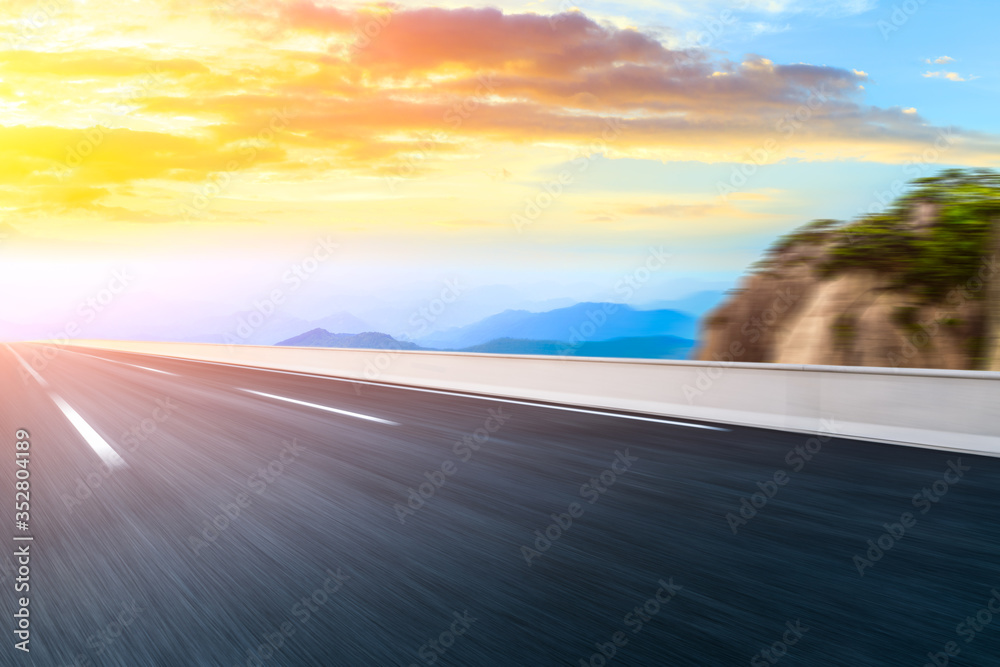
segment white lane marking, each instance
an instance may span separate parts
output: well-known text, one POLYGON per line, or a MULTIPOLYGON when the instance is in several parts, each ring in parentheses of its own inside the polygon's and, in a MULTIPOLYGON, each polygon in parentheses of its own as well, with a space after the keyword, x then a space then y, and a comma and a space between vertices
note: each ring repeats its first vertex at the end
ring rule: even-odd
POLYGON ((50 391, 50 397, 85 440, 106 463, 111 466, 126 466, 125 462, 111 446, 69 405, 61 397, 50 391))
MULTIPOLYGON (((126 462, 118 454, 81 416, 54 391, 48 390, 48 395, 99 457, 110 466, 126 466, 126 462)), ((42 386, 47 388, 48 384, 12 347, 5 345, 25 367, 38 382, 42 386)))
POLYGON ((143 369, 149 371, 167 375, 175 376, 176 374, 161 370, 133 364, 123 364, 128 365, 137 368, 143 369))
POLYGON ((444 390, 421 388, 403 385, 356 380, 306 373, 227 364, 197 360, 189 360, 181 358, 174 358, 200 363, 271 372, 375 386, 400 389, 425 393, 430 393, 536 407, 627 419, 725 432, 730 432, 727 428, 677 421, 666 419, 633 415, 590 409, 542 403, 444 390))
POLYGON ((507 399, 497 399, 504 402, 521 405, 533 406, 580 413, 614 417, 625 419, 658 423, 702 429, 727 432, 730 430, 725 428, 658 418, 647 417, 580 408, 566 406, 552 405, 507 399))
POLYGON ((343 415, 390 425, 399 425, 398 423, 371 416, 339 409, 275 395, 247 389, 239 389, 242 391, 260 396, 304 406, 343 415))
POLYGON ((358 384, 461 397, 473 399, 522 405, 626 419, 651 422, 692 428, 725 432, 731 432, 728 428, 650 417, 646 417, 605 411, 542 403, 444 390, 421 388, 404 385, 357 380, 299 372, 206 361, 145 353, 139 354, 180 361, 222 366, 233 369, 242 369, 308 377, 358 384))
POLYGON ((174 376, 177 374, 144 366, 128 363, 80 352, 73 350, 68 350, 72 353, 97 359, 131 367, 138 368, 153 372, 174 376))
POLYGON ((38 383, 43 387, 48 387, 48 383, 37 373, 33 367, 29 364, 9 345, 5 343, 4 346, 11 352, 38 383))

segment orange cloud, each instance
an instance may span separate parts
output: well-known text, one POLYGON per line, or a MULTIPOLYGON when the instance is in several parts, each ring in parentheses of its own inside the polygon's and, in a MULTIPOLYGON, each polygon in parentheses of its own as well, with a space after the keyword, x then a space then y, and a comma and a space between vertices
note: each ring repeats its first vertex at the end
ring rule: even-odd
MULTIPOLYGON (((567 152, 661 160, 746 161, 750 152, 770 143, 782 148, 767 155, 768 162, 792 156, 808 160, 853 159, 903 163, 939 141, 942 132, 908 108, 881 109, 864 104, 862 86, 869 76, 860 70, 802 64, 782 65, 755 54, 735 63, 704 50, 670 50, 653 33, 601 24, 579 12, 556 15, 506 14, 496 9, 402 9, 388 5, 343 9, 305 0, 240 2, 227 9, 231 22, 219 24, 207 42, 177 40, 168 47, 141 46, 0 52, 0 100, 16 120, 0 128, 0 185, 22 184, 32 202, 85 209, 115 201, 141 208, 141 195, 123 187, 149 181, 181 191, 220 172, 280 173, 286 179, 320 180, 332 172, 371 176, 461 169, 461 161, 503 146, 544 147, 562 160, 567 152), (152 71, 162 72, 168 81, 129 98, 125 127, 78 128, 88 109, 105 107, 113 85, 152 71), (63 195, 45 189, 65 187, 63 195)), ((993 164, 1000 155, 1000 138, 948 128, 949 160, 974 164, 993 164)), ((178 18, 193 5, 185 0, 167 0, 178 18)), ((145 26, 136 24, 129 33, 140 40, 145 26)))
POLYGON ((0 52, 0 72, 59 78, 89 76, 115 78, 146 75, 150 73, 180 75, 209 73, 209 69, 197 60, 186 58, 157 59, 138 52, 84 51, 66 53, 24 50, 0 52))

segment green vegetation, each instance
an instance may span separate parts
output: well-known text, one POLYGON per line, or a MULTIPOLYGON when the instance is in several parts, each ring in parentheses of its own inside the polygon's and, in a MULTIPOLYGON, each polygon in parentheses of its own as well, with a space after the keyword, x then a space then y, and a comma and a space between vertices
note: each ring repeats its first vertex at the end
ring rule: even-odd
POLYGON ((822 243, 830 237, 830 231, 842 225, 842 221, 830 219, 822 219, 813 221, 782 237, 774 244, 769 252, 777 254, 785 251, 796 245, 817 245, 822 243))
MULTIPOLYGON (((883 213, 868 216, 850 223, 827 220, 815 221, 778 240, 758 266, 760 270, 774 270, 780 266, 780 255, 795 245, 830 243, 825 259, 815 269, 824 279, 849 270, 871 270, 890 277, 890 284, 897 289, 911 288, 926 302, 942 301, 952 289, 964 286, 975 277, 988 253, 993 222, 1000 219, 1000 175, 990 170, 955 170, 946 170, 936 176, 914 180, 910 190, 883 213), (914 206, 924 202, 938 206, 933 225, 923 230, 915 229, 910 222, 914 206)), ((983 290, 972 290, 980 299, 984 294, 983 290)))
POLYGON ((842 348, 849 348, 853 344, 856 333, 857 325, 855 317, 845 313, 841 313, 831 326, 835 339, 836 344, 842 348))
POLYGON ((970 364, 969 368, 975 370, 985 370, 989 361, 988 356, 987 343, 988 341, 986 337, 981 335, 975 335, 970 337, 965 341, 966 353, 970 364))
POLYGON ((894 309, 892 313, 892 319, 895 324, 902 329, 912 334, 921 331, 921 327, 917 320, 918 318, 918 309, 913 306, 901 306, 894 309))

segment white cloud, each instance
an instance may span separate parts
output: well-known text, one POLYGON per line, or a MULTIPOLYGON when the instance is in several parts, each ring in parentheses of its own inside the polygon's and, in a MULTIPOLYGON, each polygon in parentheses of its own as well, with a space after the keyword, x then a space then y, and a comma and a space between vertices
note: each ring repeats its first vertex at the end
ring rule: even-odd
POLYGON ((980 78, 977 76, 973 76, 966 78, 956 72, 936 71, 927 71, 922 76, 926 78, 942 78, 956 82, 963 82, 980 78))
POLYGON ((754 22, 749 24, 750 32, 754 37, 769 34, 775 34, 788 31, 791 29, 791 25, 787 24, 783 26, 766 22, 754 22))
POLYGON ((955 61, 955 59, 949 56, 944 56, 934 59, 926 59, 923 61, 927 64, 947 64, 955 61))
POLYGON ((878 0, 732 0, 718 4, 728 5, 730 9, 772 14, 809 13, 827 16, 848 16, 862 13, 875 9, 878 0))
MULTIPOLYGON (((809 14, 832 18, 850 16, 863 13, 876 8, 878 0, 629 0, 627 14, 641 16, 656 16, 658 20, 667 22, 675 27, 690 22, 701 24, 707 21, 719 21, 724 12, 736 17, 742 23, 749 23, 752 16, 756 15, 770 19, 777 19, 794 15, 809 14)), ((616 0, 542 0, 540 4, 530 5, 536 11, 547 11, 554 7, 560 12, 578 5, 589 14, 604 16, 621 14, 626 4, 616 0)), ((453 0, 462 4, 482 4, 502 6, 506 3, 523 3, 525 0, 453 0)), ((402 0, 403 4, 423 0, 402 0)))

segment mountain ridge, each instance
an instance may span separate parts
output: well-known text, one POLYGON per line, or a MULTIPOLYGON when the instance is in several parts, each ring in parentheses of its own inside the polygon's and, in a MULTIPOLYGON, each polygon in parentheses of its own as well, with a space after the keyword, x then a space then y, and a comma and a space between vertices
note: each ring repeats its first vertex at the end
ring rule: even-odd
POLYGON ((521 310, 508 310, 463 327, 457 327, 413 339, 420 345, 430 347, 466 348, 501 338, 574 342, 609 340, 614 338, 671 335, 683 338, 693 338, 696 330, 696 320, 691 316, 674 310, 640 310, 627 305, 604 302, 582 302, 571 306, 538 313, 521 310))
POLYGON ((702 320, 703 334, 696 358, 704 360, 788 363, 795 364, 979 370, 1000 370, 1000 277, 996 261, 1000 253, 1000 174, 987 170, 947 170, 936 176, 915 180, 913 190, 896 200, 887 210, 852 221, 816 220, 777 240, 725 302, 702 320))
POLYGON ((565 341, 498 338, 479 345, 453 349, 430 349, 405 341, 399 341, 387 334, 376 332, 365 332, 361 334, 333 333, 317 328, 281 342, 274 346, 319 347, 357 349, 448 351, 468 353, 625 358, 686 359, 695 346, 695 341, 674 336, 624 337, 600 341, 582 341, 573 343, 565 341))
POLYGON ((387 334, 379 332, 363 332, 358 334, 342 333, 333 333, 318 327, 273 345, 278 346, 317 347, 372 349, 417 350, 426 349, 406 341, 399 341, 387 334))

